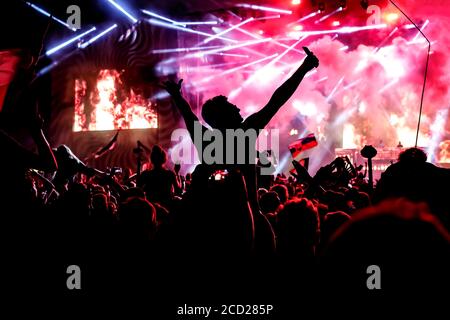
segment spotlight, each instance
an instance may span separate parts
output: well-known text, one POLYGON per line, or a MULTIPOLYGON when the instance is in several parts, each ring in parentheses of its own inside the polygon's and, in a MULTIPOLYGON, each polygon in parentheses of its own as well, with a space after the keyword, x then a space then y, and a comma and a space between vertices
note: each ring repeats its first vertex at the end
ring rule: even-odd
POLYGON ((301 4, 301 0, 292 0, 291 3, 293 5, 300 5, 301 4))

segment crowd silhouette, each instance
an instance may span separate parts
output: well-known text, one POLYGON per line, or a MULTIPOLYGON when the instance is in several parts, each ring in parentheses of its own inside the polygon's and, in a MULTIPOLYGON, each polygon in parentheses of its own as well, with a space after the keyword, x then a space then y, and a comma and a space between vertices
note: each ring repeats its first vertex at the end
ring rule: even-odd
MULTIPOLYGON (((64 145, 52 150, 45 137, 39 117, 31 116, 30 134, 36 146, 37 153, 30 152, 11 137, 6 130, 0 129, 2 178, 0 185, 3 241, 7 254, 3 263, 7 270, 7 279, 17 291, 46 287, 65 290, 65 267, 76 263, 84 271, 83 289, 88 292, 116 289, 142 288, 160 295, 181 296, 200 284, 205 297, 215 290, 234 289, 236 297, 258 292, 268 298, 281 299, 300 290, 316 290, 324 295, 341 292, 347 289, 357 292, 368 292, 366 285, 368 265, 378 265, 386 275, 383 279, 383 289, 398 292, 419 292, 424 288, 432 290, 448 286, 450 211, 449 193, 450 171, 427 162, 423 150, 413 148, 405 150, 397 161, 387 169, 372 191, 363 175, 357 170, 353 172, 346 171, 344 159, 338 158, 312 176, 299 163, 295 162, 296 174, 291 177, 279 175, 259 180, 255 165, 198 165, 193 173, 182 177, 179 164, 172 170, 166 166, 167 152, 158 145, 152 147, 150 157, 152 167, 133 180, 127 169, 102 172, 86 166, 64 145), (216 171, 227 172, 216 179, 214 175, 216 171), (30 288, 30 281, 40 282, 30 288)), ((310 52, 302 65, 288 80, 277 89, 266 106, 245 120, 239 115, 239 109, 221 95, 205 102, 202 111, 203 119, 215 130, 246 128, 263 129, 297 89, 307 72, 318 66, 319 60, 310 52)), ((173 98, 192 137, 194 122, 199 120, 182 96, 180 82, 165 82, 164 86, 173 98)))

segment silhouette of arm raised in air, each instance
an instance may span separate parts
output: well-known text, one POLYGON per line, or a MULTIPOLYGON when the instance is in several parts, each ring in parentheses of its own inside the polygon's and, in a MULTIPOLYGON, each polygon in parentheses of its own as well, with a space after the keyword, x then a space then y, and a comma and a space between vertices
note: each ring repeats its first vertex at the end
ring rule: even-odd
POLYGON ((263 129, 278 111, 290 98, 294 93, 307 73, 319 65, 319 60, 315 55, 306 48, 304 48, 307 56, 302 64, 294 73, 291 77, 284 82, 281 86, 276 89, 268 103, 259 111, 251 115, 245 120, 244 125, 249 128, 263 129))
MULTIPOLYGON (((194 113, 191 108, 189 104, 181 94, 181 86, 183 79, 179 79, 178 83, 172 81, 168 81, 164 82, 162 86, 171 96, 177 107, 181 113, 185 123, 187 129, 193 141, 194 139, 194 133, 195 123, 200 124, 198 117, 194 113)), ((202 127, 202 133, 207 128, 202 127)))

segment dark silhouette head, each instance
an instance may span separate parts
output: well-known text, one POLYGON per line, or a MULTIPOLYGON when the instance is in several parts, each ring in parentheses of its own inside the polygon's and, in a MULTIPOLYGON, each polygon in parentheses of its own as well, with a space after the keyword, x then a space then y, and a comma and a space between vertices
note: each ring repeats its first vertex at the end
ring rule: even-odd
POLYGON ((270 191, 276 192, 278 196, 281 203, 282 204, 284 204, 289 198, 289 192, 287 186, 286 186, 283 184, 276 184, 270 188, 270 191))
POLYGON ((294 199, 287 202, 277 215, 277 228, 278 232, 277 241, 277 245, 279 252, 283 255, 299 255, 305 257, 314 255, 314 252, 319 240, 320 230, 320 222, 317 210, 313 203, 305 198, 301 199, 294 199))
POLYGON ((240 113, 240 109, 235 105, 229 102, 225 96, 220 95, 213 98, 205 102, 202 108, 202 116, 206 123, 212 127, 218 129, 237 128, 242 123, 243 119, 240 113))
POLYGON ((160 167, 164 165, 167 160, 167 156, 166 152, 158 145, 156 145, 152 148, 150 158, 152 164, 156 167, 160 167))
POLYGON ((416 148, 411 148, 402 152, 399 156, 399 160, 401 163, 418 164, 426 162, 427 158, 427 156, 423 150, 416 148))
POLYGON ((277 193, 273 191, 269 191, 271 192, 267 192, 260 197, 259 202, 262 213, 266 214, 271 213, 275 213, 277 209, 280 205, 281 203, 279 197, 277 193))

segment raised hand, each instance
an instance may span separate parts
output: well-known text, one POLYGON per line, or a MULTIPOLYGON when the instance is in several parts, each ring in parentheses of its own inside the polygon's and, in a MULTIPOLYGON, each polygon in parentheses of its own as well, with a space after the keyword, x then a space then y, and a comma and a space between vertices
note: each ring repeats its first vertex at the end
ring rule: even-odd
POLYGON ((171 80, 166 81, 160 86, 163 88, 172 96, 175 96, 180 94, 181 92, 181 87, 183 80, 184 79, 180 79, 177 83, 171 80))
POLYGON ((319 65, 319 60, 307 47, 303 47, 304 50, 307 55, 303 63, 303 66, 309 71, 313 69, 313 68, 317 68, 319 65))

